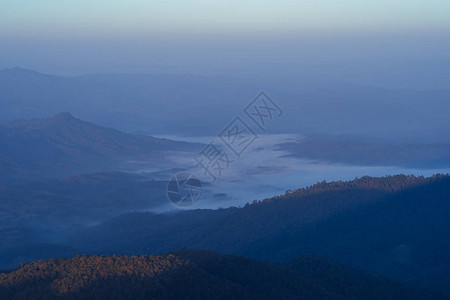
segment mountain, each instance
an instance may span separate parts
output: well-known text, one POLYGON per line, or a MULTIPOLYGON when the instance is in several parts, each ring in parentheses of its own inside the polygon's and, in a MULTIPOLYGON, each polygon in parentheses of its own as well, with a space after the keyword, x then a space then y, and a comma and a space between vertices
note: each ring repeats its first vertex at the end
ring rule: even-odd
POLYGON ((237 256, 224 255, 205 251, 184 249, 165 255, 121 257, 122 256, 91 256, 81 255, 68 259, 53 259, 20 265, 19 269, 0 274, 0 297, 11 299, 166 299, 353 299, 357 298, 372 299, 439 299, 439 296, 405 288, 399 284, 365 274, 318 257, 303 257, 289 264, 277 265, 237 256))
POLYGON ((450 143, 400 143, 400 144, 367 142, 342 138, 331 137, 327 138, 319 138, 309 137, 301 141, 295 142, 285 143, 278 145, 279 149, 287 151, 289 156, 331 163, 341 163, 349 165, 368 166, 398 166, 412 168, 441 168, 450 166, 450 143))
POLYGON ((180 134, 189 131, 193 134, 204 133, 215 134, 244 103, 252 100, 259 91, 260 87, 251 85, 245 80, 220 76, 212 77, 193 75, 145 74, 91 74, 79 76, 58 76, 45 74, 20 68, 0 69, 0 92, 3 100, 0 104, 0 121, 8 121, 20 118, 42 118, 63 111, 69 111, 83 118, 108 127, 118 128, 122 130, 166 134, 180 134), (222 100, 227 100, 218 108, 209 110, 222 100), (221 120, 216 124, 211 124, 211 119, 215 121, 221 120), (209 131, 208 127, 217 129, 209 131))
POLYGON ((54 179, 37 180, 32 182, 13 186, 0 186, 0 228, 20 228, 27 227, 52 229, 59 230, 84 226, 100 222, 130 211, 153 209, 167 203, 167 197, 165 193, 167 182, 151 180, 144 175, 115 172, 103 172, 95 174, 78 175, 54 179))
POLYGON ((188 211, 165 215, 157 215, 149 213, 134 213, 118 217, 73 235, 67 244, 85 249, 91 253, 136 255, 169 251, 184 247, 203 249, 247 256, 270 261, 286 261, 302 254, 317 254, 329 257, 336 261, 390 278, 450 292, 447 288, 450 281, 450 262, 449 258, 450 244, 448 233, 450 229, 450 203, 447 198, 450 193, 450 176, 439 175, 428 178, 400 175, 380 178, 365 177, 347 182, 320 183, 311 187, 288 192, 284 195, 259 202, 240 208, 188 211))
MULTIPOLYGON (((17 68, 0 70, 0 122, 22 118, 42 118, 63 111, 70 111, 81 118, 106 126, 132 132, 148 132, 152 134, 177 135, 215 135, 244 109, 261 90, 265 90, 285 112, 280 120, 270 124, 270 133, 319 134, 362 136, 374 139, 415 142, 447 142, 450 136, 449 125, 450 104, 448 106, 449 90, 418 91, 414 90, 388 89, 352 84, 332 84, 328 82, 313 82, 295 77, 284 80, 259 81, 221 76, 203 76, 188 74, 93 74, 78 76, 55 76, 17 68)), ((312 78, 311 73, 303 78, 312 78)))
POLYGON ((139 162, 143 165, 154 165, 161 161, 166 151, 192 151, 199 148, 198 144, 193 144, 148 136, 128 134, 117 130, 100 126, 80 120, 66 112, 58 114, 51 118, 9 122, 0 125, 0 167, 2 171, 0 178, 0 183, 20 182, 34 180, 45 177, 57 177, 90 172, 112 171, 129 168, 139 162))
MULTIPOLYGON (((33 244, 32 243, 36 235, 34 235, 28 240, 29 244, 11 246, 7 247, 0 246, 0 265, 3 270, 15 268, 21 264, 39 260, 44 259, 68 257, 72 257, 83 251, 79 249, 65 245, 38 242, 33 244)), ((21 234, 20 230, 10 230, 10 232, 18 232, 21 234)), ((2 235, 2 239, 4 236, 4 232, 0 232, 2 235)))

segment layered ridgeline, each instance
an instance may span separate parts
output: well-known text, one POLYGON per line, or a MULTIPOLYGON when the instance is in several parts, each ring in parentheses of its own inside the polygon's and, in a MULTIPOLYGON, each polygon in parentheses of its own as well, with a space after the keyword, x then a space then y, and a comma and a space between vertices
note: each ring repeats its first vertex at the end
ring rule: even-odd
POLYGON ((185 247, 210 250, 247 256, 270 261, 285 261, 303 254, 319 254, 354 267, 418 285, 445 290, 450 284, 450 238, 448 234, 450 230, 450 176, 439 175, 428 178, 401 175, 379 178, 366 177, 347 182, 320 183, 311 187, 288 192, 284 195, 262 201, 240 208, 213 210, 184 211, 176 214, 158 215, 147 213, 134 213, 121 216, 73 235, 68 244, 85 249, 91 253, 136 255, 166 252, 185 247))
POLYGON ((124 170, 135 168, 140 165, 154 167, 161 163, 164 155, 171 151, 191 151, 200 149, 199 145, 148 136, 129 134, 117 130, 96 125, 76 118, 67 112, 58 114, 50 118, 5 123, 0 125, 0 167, 2 171, 0 175, 0 184, 30 181, 42 178, 67 176, 82 173, 124 170))
POLYGON ((289 156, 317 161, 350 165, 367 166, 398 166, 410 168, 441 168, 450 166, 450 143, 393 143, 367 142, 347 138, 331 137, 309 137, 295 142, 283 143, 278 146, 280 150, 284 150, 288 152, 289 156))
POLYGON ((55 76, 17 68, 0 70, 0 122, 21 118, 42 118, 64 111, 69 111, 86 120, 93 120, 100 124, 129 131, 151 131, 152 134, 215 135, 264 88, 269 94, 284 110, 283 121, 270 123, 270 133, 320 134, 362 136, 369 138, 388 139, 397 142, 401 139, 411 142, 449 141, 450 120, 449 90, 424 91, 384 88, 328 81, 310 74, 300 77, 292 76, 264 81, 218 76, 151 74, 94 74, 79 76, 55 76))
POLYGON ((143 299, 436 299, 441 298, 437 295, 406 288, 399 284, 360 272, 316 256, 305 256, 285 264, 273 264, 231 255, 223 255, 205 251, 184 249, 167 255, 121 257, 117 256, 78 256, 68 259, 53 259, 24 264, 17 269, 0 275, 0 298, 5 299, 130 299, 138 300, 143 299))

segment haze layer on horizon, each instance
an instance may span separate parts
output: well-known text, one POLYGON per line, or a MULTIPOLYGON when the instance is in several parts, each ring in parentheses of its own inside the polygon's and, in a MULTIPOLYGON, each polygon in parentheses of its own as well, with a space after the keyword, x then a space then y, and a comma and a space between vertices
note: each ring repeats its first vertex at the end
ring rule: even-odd
POLYGON ((18 66, 53 74, 115 73, 189 73, 269 79, 299 76, 316 76, 324 80, 340 80, 400 88, 444 88, 448 82, 450 38, 449 2, 435 0, 426 2, 413 0, 406 3, 399 1, 334 1, 330 0, 310 1, 216 1, 188 0, 180 1, 59 1, 49 0, 35 2, 5 0, 0 5, 0 68, 18 66))

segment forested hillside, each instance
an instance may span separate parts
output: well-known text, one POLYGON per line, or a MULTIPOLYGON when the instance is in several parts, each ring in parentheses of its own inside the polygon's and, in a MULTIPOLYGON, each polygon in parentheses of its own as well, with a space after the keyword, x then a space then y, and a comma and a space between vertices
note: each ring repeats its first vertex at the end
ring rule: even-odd
POLYGON ((185 249, 166 255, 122 257, 118 256, 78 256, 68 259, 53 259, 24 264, 18 269, 0 275, 0 298, 13 300, 26 299, 205 299, 355 299, 359 297, 366 299, 439 299, 438 295, 405 288, 399 284, 359 272, 318 257, 303 257, 289 264, 276 265, 236 256, 223 255, 205 251, 194 251, 185 249))
POLYGON ((450 251, 448 233, 450 229, 450 176, 439 175, 428 178, 401 175, 378 178, 366 177, 348 182, 321 183, 311 187, 294 191, 240 208, 233 208, 214 211, 200 210, 168 215, 156 215, 149 213, 138 213, 128 214, 75 234, 69 242, 73 246, 85 248, 92 253, 144 254, 171 251, 185 246, 189 247, 243 255, 270 261, 286 261, 302 254, 320 254, 361 269, 408 282, 445 289, 450 281, 450 260, 445 254, 450 251))

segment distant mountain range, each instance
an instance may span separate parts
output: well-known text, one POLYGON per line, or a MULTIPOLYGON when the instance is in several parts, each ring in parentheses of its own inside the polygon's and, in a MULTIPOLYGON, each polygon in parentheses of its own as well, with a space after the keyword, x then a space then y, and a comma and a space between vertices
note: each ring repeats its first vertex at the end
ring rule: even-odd
POLYGON ((365 166, 397 166, 411 168, 444 168, 450 166, 450 143, 433 143, 429 144, 423 143, 381 143, 357 141, 343 138, 341 139, 334 137, 325 137, 319 138, 310 137, 297 142, 291 142, 278 145, 278 149, 287 151, 289 156, 323 162, 365 166))
POLYGON ((194 151, 194 149, 200 149, 200 145, 147 136, 129 134, 113 129, 100 126, 79 120, 67 112, 58 114, 51 118, 9 122, 0 125, 0 167, 2 171, 0 175, 0 183, 13 183, 34 180, 49 177, 58 177, 81 173, 122 170, 131 165, 127 161, 140 162, 149 166, 159 163, 168 151, 194 151))
POLYGON ((214 134, 225 126, 227 121, 259 92, 260 87, 252 87, 240 79, 224 77, 210 77, 191 75, 137 74, 94 74, 67 77, 44 74, 20 68, 0 69, 0 94, 2 98, 0 105, 0 121, 13 120, 23 118, 43 118, 64 111, 69 111, 85 120, 89 120, 102 125, 122 130, 165 134, 201 133, 214 134), (211 120, 218 121, 211 126, 211 120))
POLYGON ((286 112, 279 121, 270 123, 269 133, 321 134, 356 136, 371 139, 414 142, 447 142, 450 137, 449 104, 450 90, 423 91, 386 89, 361 85, 347 84, 315 83, 294 77, 285 82, 275 81, 260 81, 220 76, 203 76, 184 74, 175 75, 153 74, 94 74, 70 77, 49 75, 19 68, 0 69, 0 121, 20 119, 43 118, 64 111, 69 111, 84 120, 130 132, 142 132, 151 134, 194 135, 216 135, 237 115, 241 114, 243 109, 261 90, 265 90, 281 107, 286 112))
POLYGON ((68 259, 54 259, 21 265, 18 269, 0 275, 0 297, 13 300, 24 299, 201 299, 439 299, 441 296, 407 288, 397 283, 363 273, 316 256, 305 256, 289 263, 276 265, 241 257, 220 254, 204 251, 183 249, 166 255, 124 257, 116 256, 78 256, 68 259))

